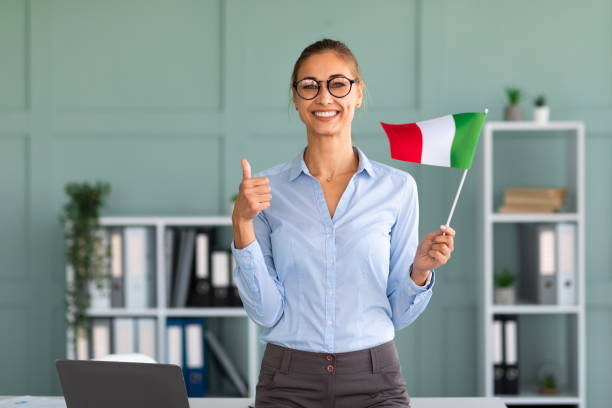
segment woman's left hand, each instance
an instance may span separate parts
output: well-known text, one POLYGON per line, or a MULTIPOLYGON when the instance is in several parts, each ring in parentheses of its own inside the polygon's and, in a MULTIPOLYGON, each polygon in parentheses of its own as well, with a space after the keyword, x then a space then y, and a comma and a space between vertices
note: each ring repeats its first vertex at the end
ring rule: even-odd
POLYGON ((439 230, 429 233, 421 242, 418 247, 413 264, 413 272, 424 273, 447 263, 450 258, 451 254, 454 249, 454 242, 455 230, 447 225, 443 231, 442 226, 439 230), (447 235, 442 235, 444 233, 447 235))

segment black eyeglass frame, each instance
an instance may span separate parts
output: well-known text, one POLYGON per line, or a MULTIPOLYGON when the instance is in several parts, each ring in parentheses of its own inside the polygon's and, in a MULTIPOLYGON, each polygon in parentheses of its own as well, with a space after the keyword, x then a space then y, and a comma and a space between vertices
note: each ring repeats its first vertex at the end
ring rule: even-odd
POLYGON ((328 91, 330 95, 338 99, 346 97, 352 90, 352 84, 360 82, 359 78, 355 79, 351 79, 342 75, 338 75, 331 78, 327 80, 319 81, 314 78, 308 77, 295 81, 292 85, 296 92, 299 97, 305 100, 311 100, 317 97, 320 91, 322 82, 325 82, 328 91), (343 96, 337 96, 332 93, 329 87, 330 82, 339 78, 343 78, 349 81, 350 85, 348 92, 343 96), (318 86, 316 94, 311 98, 306 98, 301 95, 298 90, 297 86, 300 82, 306 80, 310 80, 316 82, 318 86))

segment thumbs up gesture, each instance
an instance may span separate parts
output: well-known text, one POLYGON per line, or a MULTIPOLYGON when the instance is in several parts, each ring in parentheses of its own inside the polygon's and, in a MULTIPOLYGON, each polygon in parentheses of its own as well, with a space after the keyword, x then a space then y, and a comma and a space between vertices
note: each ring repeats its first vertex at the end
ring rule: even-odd
POLYGON ((257 216, 259 212, 270 207, 270 201, 272 197, 270 193, 271 190, 268 183, 269 180, 265 177, 251 178, 251 166, 244 157, 241 161, 243 169, 243 179, 239 187, 239 193, 236 200, 232 217, 238 221, 250 221, 257 216))

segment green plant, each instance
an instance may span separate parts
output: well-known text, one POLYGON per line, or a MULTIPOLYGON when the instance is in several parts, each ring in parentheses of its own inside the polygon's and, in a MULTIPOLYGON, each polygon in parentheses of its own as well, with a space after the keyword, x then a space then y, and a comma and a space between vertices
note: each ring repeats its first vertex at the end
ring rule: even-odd
POLYGON ((553 375, 547 375, 546 377, 541 380, 540 384, 542 388, 549 389, 556 388, 556 383, 555 379, 553 375))
POLYGON ((500 287, 509 287, 513 285, 516 280, 515 276, 510 274, 508 268, 503 268, 501 273, 495 276, 494 278, 494 282, 495 286, 500 287))
POLYGON ((239 194, 237 193, 233 195, 232 194, 231 201, 234 202, 237 200, 239 194))
POLYGON ((90 305, 89 282, 95 282, 99 289, 103 287, 104 280, 108 275, 104 264, 108 254, 104 247, 99 232, 99 210, 110 193, 110 184, 106 182, 97 182, 92 186, 85 182, 83 183, 70 183, 65 186, 65 192, 70 199, 64 206, 60 220, 64 226, 66 245, 66 263, 72 271, 72 277, 66 288, 65 298, 67 311, 66 317, 68 326, 73 330, 73 348, 76 348, 77 334, 80 329, 86 329, 90 326, 86 313, 90 305))
POLYGON ((546 106, 546 99, 544 95, 538 95, 534 100, 534 105, 538 107, 546 106))
POLYGON ((521 93, 520 89, 516 88, 506 88, 506 92, 509 99, 510 104, 513 105, 518 104, 520 100, 521 94, 521 93))

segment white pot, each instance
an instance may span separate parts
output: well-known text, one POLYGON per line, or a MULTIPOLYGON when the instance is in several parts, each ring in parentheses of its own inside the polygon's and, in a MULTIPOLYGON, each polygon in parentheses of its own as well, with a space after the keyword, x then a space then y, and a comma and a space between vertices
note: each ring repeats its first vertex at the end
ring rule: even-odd
POLYGON ((533 110, 533 120, 537 123, 544 124, 548 122, 549 120, 549 116, 550 110, 548 106, 541 106, 539 107, 534 107, 533 110))
POLYGON ((508 305, 515 304, 515 285, 508 287, 495 287, 494 292, 494 303, 501 305, 508 305))

